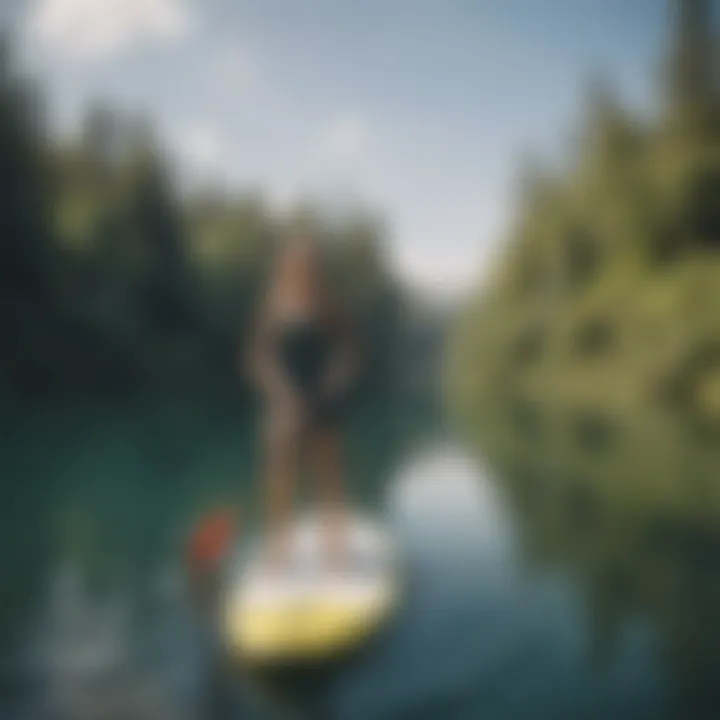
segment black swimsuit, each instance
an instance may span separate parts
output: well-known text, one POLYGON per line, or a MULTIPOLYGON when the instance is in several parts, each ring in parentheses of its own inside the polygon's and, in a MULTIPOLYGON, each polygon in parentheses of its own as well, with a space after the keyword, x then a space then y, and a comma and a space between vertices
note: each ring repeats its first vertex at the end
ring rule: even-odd
POLYGON ((317 321, 291 321, 283 324, 276 329, 276 348, 277 356, 287 377, 298 391, 305 395, 312 395, 318 390, 328 366, 333 350, 333 339, 327 329, 317 321))
POLYGON ((295 389, 300 395, 313 420, 317 422, 326 422, 334 420, 340 411, 341 399, 337 394, 329 395, 323 391, 323 386, 339 341, 334 329, 328 324, 318 320, 299 320, 281 323, 274 331, 275 351, 284 373, 295 389))

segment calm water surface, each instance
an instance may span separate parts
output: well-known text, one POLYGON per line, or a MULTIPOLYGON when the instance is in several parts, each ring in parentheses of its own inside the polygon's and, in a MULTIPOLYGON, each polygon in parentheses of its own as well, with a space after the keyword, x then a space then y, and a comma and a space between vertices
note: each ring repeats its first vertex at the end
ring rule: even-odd
MULTIPOLYGON (((623 430, 625 449, 608 447, 583 455, 582 444, 555 449, 547 439, 535 444, 520 432, 496 427, 483 451, 463 448, 434 413, 420 407, 370 407, 358 412, 351 429, 348 451, 355 501, 387 516, 407 553, 411 593, 392 627, 355 663, 323 689, 332 717, 353 719, 608 718, 718 717, 716 681, 720 676, 718 544, 714 487, 705 478, 715 466, 710 442, 703 456, 674 430, 654 431, 654 443, 623 430), (647 467, 635 459, 642 453, 654 459, 647 467), (692 479, 677 485, 678 467, 692 479), (630 467, 641 482, 617 471, 630 467), (492 458, 493 473, 478 458, 492 458)), ((218 702, 209 679, 212 661, 185 599, 179 553, 190 526, 208 507, 229 502, 240 504, 250 525, 259 519, 253 484, 258 462, 253 427, 235 408, 181 403, 104 408, 82 406, 29 410, 3 420, 0 471, 5 497, 0 516, 5 576, 2 586, 0 715, 4 718, 209 718, 221 704, 230 718, 248 700, 240 687, 218 702)), ((252 717, 274 717, 254 706, 252 717)))

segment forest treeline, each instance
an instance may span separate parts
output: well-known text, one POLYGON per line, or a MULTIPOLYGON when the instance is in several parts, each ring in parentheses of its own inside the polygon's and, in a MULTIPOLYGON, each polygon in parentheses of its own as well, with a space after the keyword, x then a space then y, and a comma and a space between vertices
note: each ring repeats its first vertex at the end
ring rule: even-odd
MULTIPOLYGON (((193 389, 244 390, 239 367, 259 289, 274 246, 289 221, 271 210, 260 192, 210 189, 180 192, 174 185, 173 161, 147 123, 125 120, 105 106, 89 108, 80 133, 72 140, 58 138, 49 131, 44 99, 35 81, 18 72, 6 42, 0 51, 0 339, 0 393, 7 396, 76 393, 108 395, 139 391, 193 389)), ((400 289, 384 257, 382 221, 361 208, 329 223, 309 206, 297 210, 298 218, 326 241, 334 279, 346 290, 366 333, 366 382, 381 387, 392 381, 394 347, 403 306, 400 289)))
POLYGON ((555 423, 570 433, 588 417, 594 426, 617 425, 618 421, 650 406, 715 424, 720 421, 720 110, 716 47, 718 38, 711 0, 675 0, 674 46, 667 67, 664 100, 656 117, 643 121, 622 107, 607 85, 593 85, 579 146, 562 172, 552 173, 530 163, 523 178, 517 213, 495 270, 467 307, 453 337, 448 376, 453 404, 473 427, 506 413, 531 434, 555 423))

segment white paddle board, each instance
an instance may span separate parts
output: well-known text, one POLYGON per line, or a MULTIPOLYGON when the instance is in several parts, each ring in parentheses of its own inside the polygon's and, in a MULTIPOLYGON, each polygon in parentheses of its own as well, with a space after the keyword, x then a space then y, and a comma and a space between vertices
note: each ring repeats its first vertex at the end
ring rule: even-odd
POLYGON ((345 530, 343 559, 341 563, 328 561, 325 527, 320 517, 312 516, 295 522, 291 529, 288 559, 280 568, 268 563, 267 538, 261 538, 246 554, 229 579, 222 611, 223 633, 232 655, 248 663, 272 664, 332 659, 359 646, 382 625, 396 605, 399 595, 399 577, 397 552, 390 534, 377 523, 355 515, 348 520, 345 530))

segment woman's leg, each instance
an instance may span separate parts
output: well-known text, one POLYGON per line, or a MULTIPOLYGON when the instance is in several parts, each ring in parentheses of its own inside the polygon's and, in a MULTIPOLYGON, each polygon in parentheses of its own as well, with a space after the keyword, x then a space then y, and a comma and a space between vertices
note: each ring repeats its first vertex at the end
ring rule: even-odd
POLYGON ((270 532, 270 562, 277 567, 287 562, 289 549, 289 530, 291 521, 293 497, 297 472, 299 443, 300 439, 300 423, 298 415, 290 407, 276 406, 270 410, 267 421, 265 442, 266 446, 266 470, 265 483, 267 515, 270 532))
POLYGON ((326 529, 327 549, 330 560, 335 565, 341 564, 344 548, 344 537, 346 514, 344 490, 344 471, 341 455, 341 435, 337 429, 325 426, 314 428, 310 439, 312 463, 326 529))

